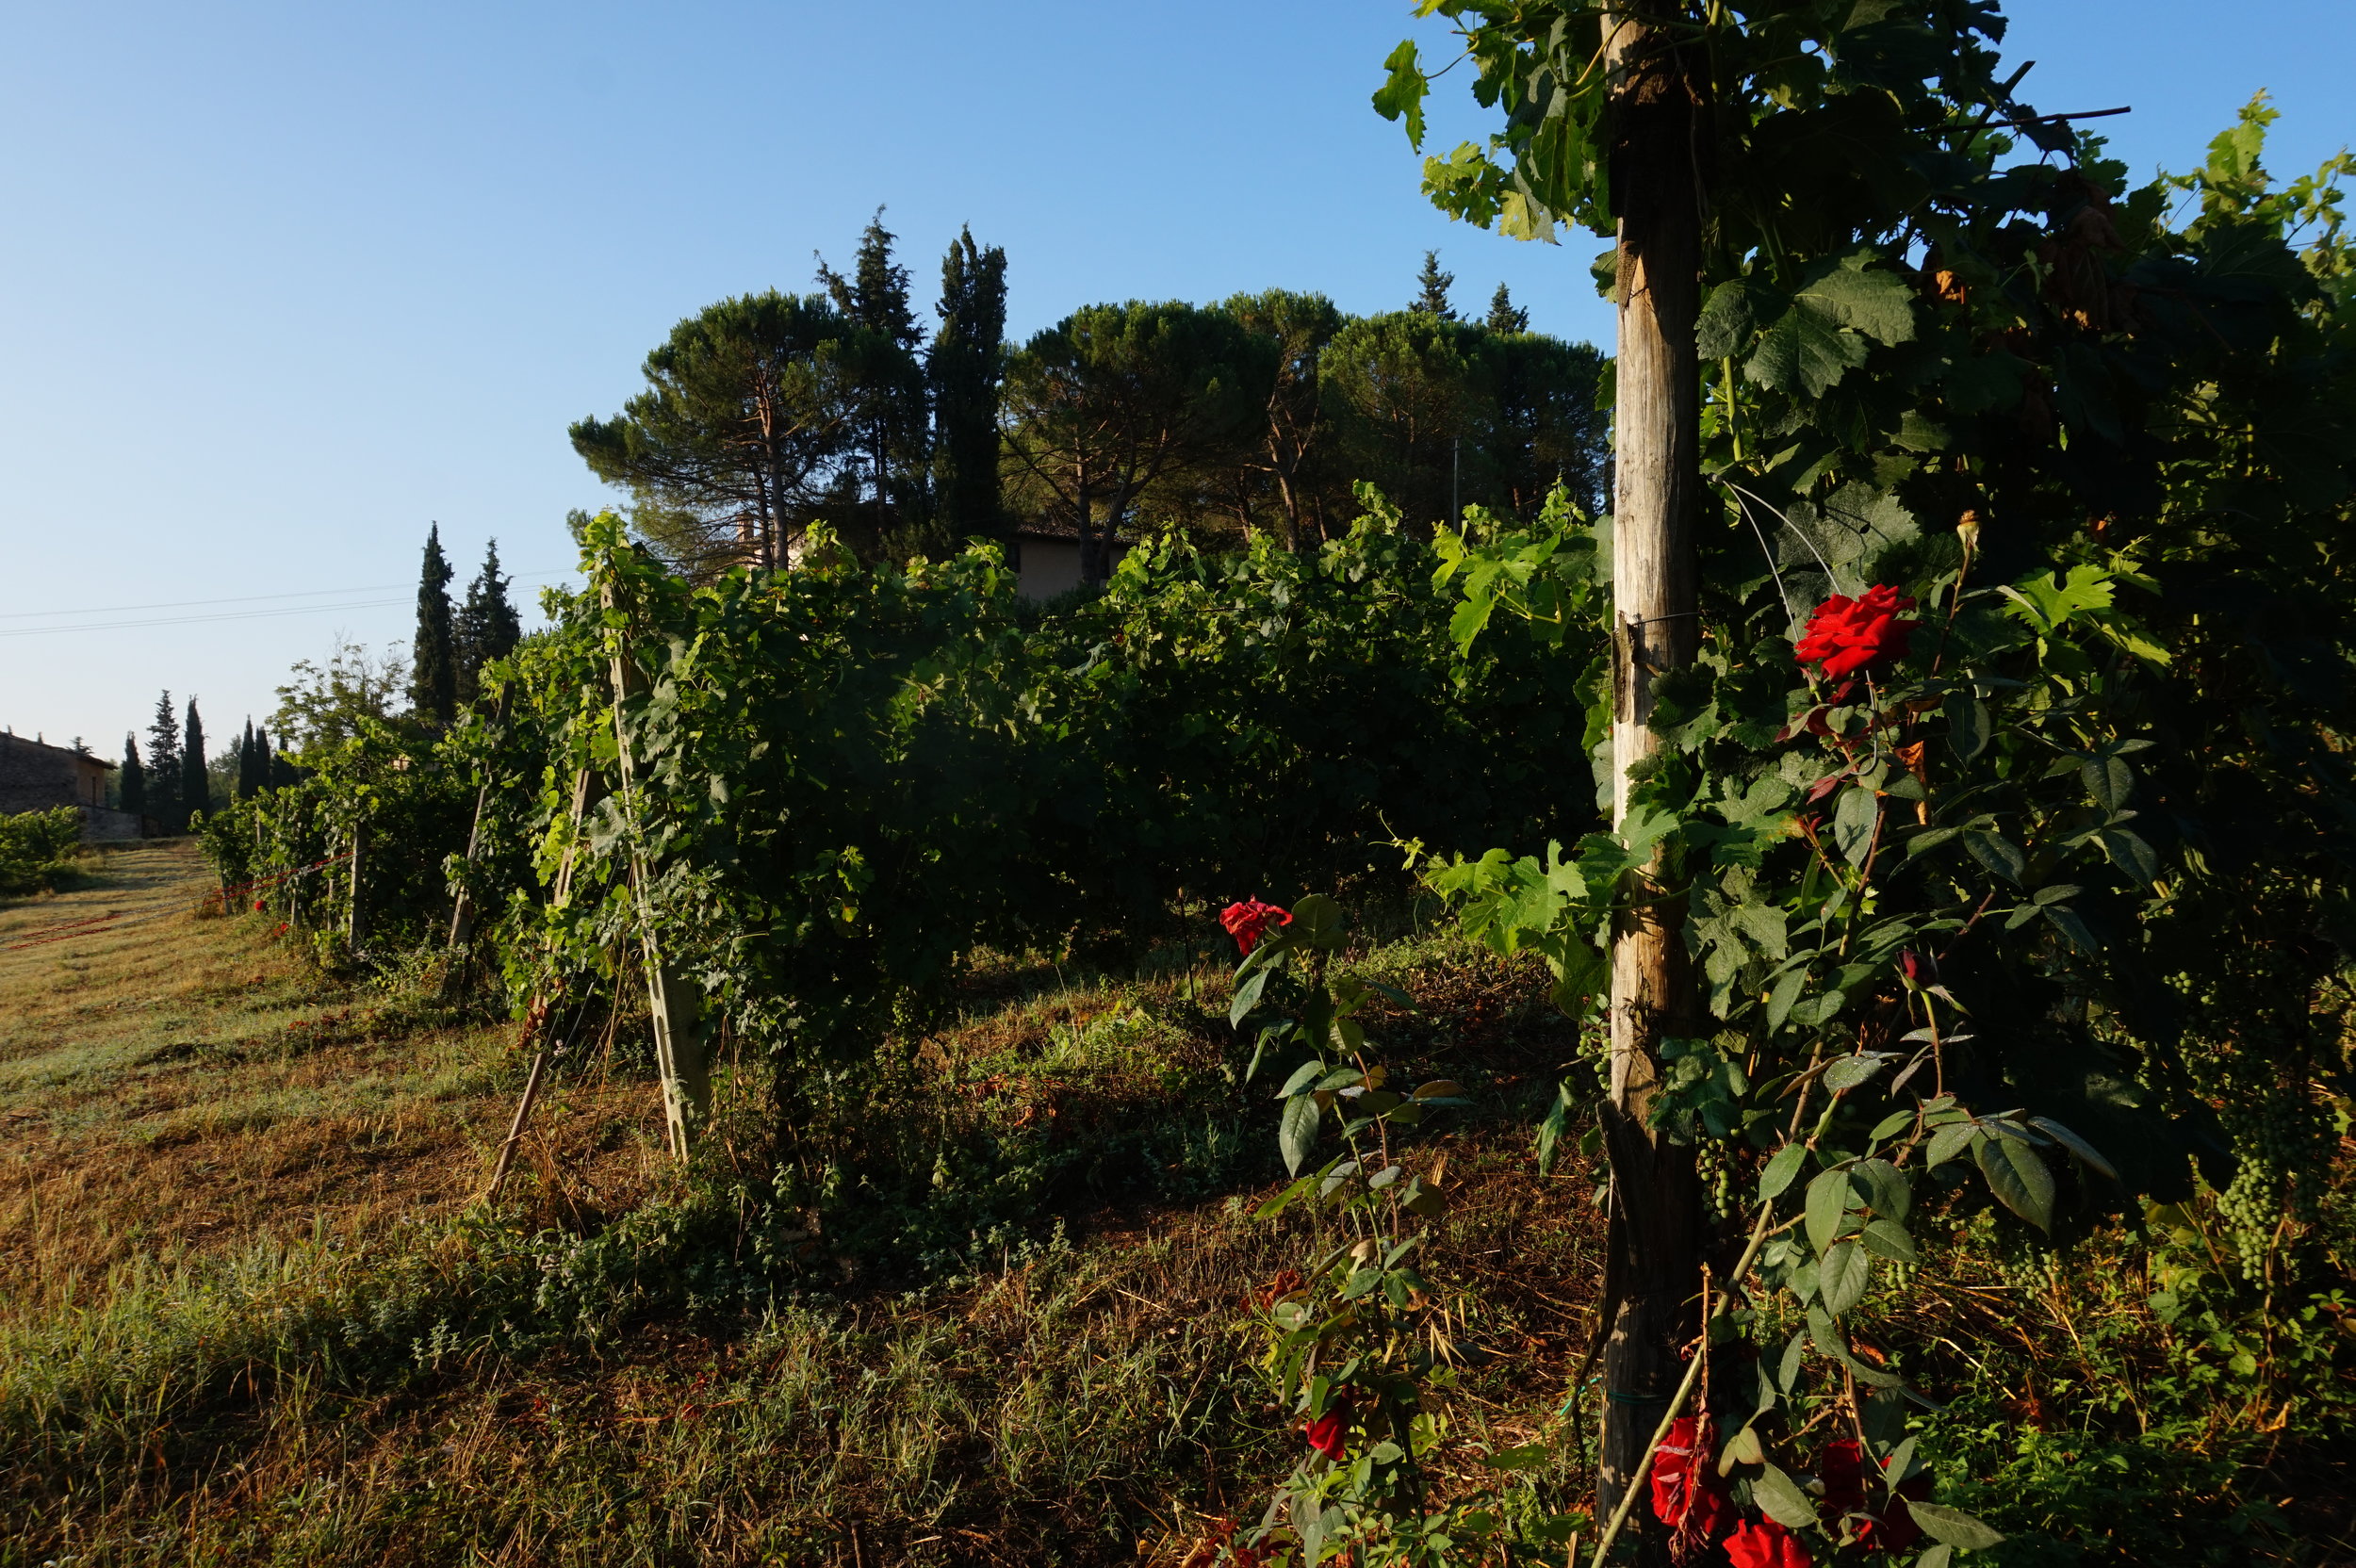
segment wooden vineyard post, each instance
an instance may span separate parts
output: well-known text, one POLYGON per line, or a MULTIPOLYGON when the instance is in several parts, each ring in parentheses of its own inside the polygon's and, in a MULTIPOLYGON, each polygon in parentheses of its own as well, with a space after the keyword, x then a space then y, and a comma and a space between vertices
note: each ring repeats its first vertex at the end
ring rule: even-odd
POLYGON ((351 836, 351 860, 348 902, 345 927, 346 948, 350 951, 356 951, 363 928, 361 917, 362 884, 362 868, 365 832, 363 825, 355 821, 351 836))
MULTIPOLYGON (((1707 127, 1708 67, 1632 8, 1604 18, 1613 143, 1611 180, 1618 213, 1613 592, 1613 825, 1626 819, 1633 769, 1659 746, 1649 725, 1657 678, 1692 662, 1698 643, 1695 527, 1700 487, 1697 356, 1702 179, 1696 161, 1707 127)), ((1702 1030, 1682 938, 1684 907, 1658 879, 1659 859, 1628 874, 1612 931, 1610 1004, 1610 1095, 1601 1112, 1612 1172, 1610 1316, 1602 1361, 1606 1396, 1597 1500, 1610 1512, 1638 1472, 1651 1433, 1679 1383, 1684 1349, 1696 1332, 1702 1215, 1693 1153, 1647 1124, 1659 1085, 1661 1040, 1702 1030)), ((1657 1528, 1646 1528, 1643 1557, 1656 1560, 1664 1549, 1657 1528)))
MULTIPOLYGON (((694 1131, 709 1113, 710 1084, 699 1029, 698 1009, 692 988, 663 958, 654 923, 648 865, 642 848, 633 845, 629 872, 639 914, 640 939, 663 1088, 669 1146, 675 1159, 687 1159, 694 1131)), ((644 694, 645 681, 629 652, 626 637, 617 635, 611 662, 619 781, 625 808, 634 817, 640 806, 626 712, 629 702, 644 694)), ((615 596, 610 578, 601 583, 601 601, 607 609, 614 607, 615 596)))
MULTIPOLYGON (((446 949, 453 955, 470 939, 475 921, 473 903, 463 882, 454 899, 451 921, 446 949)), ((470 870, 480 850, 483 825, 490 787, 488 771, 479 786, 466 852, 466 859, 470 870)), ((508 713, 512 685, 502 684, 496 703, 491 722, 495 727, 503 726, 508 713)))
MULTIPOLYGON (((560 1038, 552 1047, 543 1045, 535 1054, 507 1136, 503 1142, 483 1201, 495 1200, 502 1186, 537 1097, 546 1066, 565 1050, 567 1042, 560 1038)), ((552 907, 560 911, 569 906, 581 827, 592 795, 592 772, 585 766, 576 771, 569 811, 569 828, 552 892, 552 907)), ((562 994, 561 979, 554 989, 536 990, 526 1009, 522 1042, 532 1043, 550 1008, 562 994)))

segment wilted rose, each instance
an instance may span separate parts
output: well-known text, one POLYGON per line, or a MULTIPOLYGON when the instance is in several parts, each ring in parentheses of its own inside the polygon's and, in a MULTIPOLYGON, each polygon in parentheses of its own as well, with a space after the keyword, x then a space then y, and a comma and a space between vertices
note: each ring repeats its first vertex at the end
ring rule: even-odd
POLYGON ((1707 1417, 1680 1416, 1671 1423, 1670 1430, 1655 1449, 1650 1479, 1655 1514, 1673 1530, 1679 1561, 1718 1537, 1735 1515, 1726 1482, 1710 1461, 1715 1446, 1712 1426, 1707 1417))
POLYGON ((1347 1450, 1346 1429, 1350 1404, 1347 1392, 1337 1392, 1329 1398, 1326 1413, 1308 1422, 1304 1428, 1304 1435, 1312 1449, 1337 1462, 1344 1458, 1347 1450))

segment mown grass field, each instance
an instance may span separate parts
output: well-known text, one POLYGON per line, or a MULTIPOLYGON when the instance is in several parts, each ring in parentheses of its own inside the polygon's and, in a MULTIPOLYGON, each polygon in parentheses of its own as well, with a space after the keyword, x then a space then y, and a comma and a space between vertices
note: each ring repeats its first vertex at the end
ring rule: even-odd
MULTIPOLYGON (((859 1134, 912 1169, 907 1184, 844 1196, 823 1220, 770 1202, 760 1068, 722 1055, 720 1117, 694 1171, 669 1168, 639 1023, 627 1010, 570 1042, 497 1206, 480 1200, 524 1073, 512 1024, 441 1007, 429 976, 368 983, 325 978, 261 916, 196 914, 209 882, 186 843, 109 854, 61 893, 0 909, 0 1100, 9 1134, 0 1213, 0 1564, 266 1563, 1200 1564, 1213 1520, 1256 1517, 1300 1445, 1255 1376, 1254 1300, 1316 1245, 1305 1222, 1251 1217, 1278 1177, 1267 1086, 1241 1086, 1225 1020, 1226 958, 1208 942, 1100 972, 1029 957, 979 966, 947 1012, 897 1046, 906 1108, 859 1134), (119 909, 123 923, 27 948, 27 937, 119 909)), ((1936 1286, 1890 1296, 1872 1335, 1944 1399, 1950 1495, 2022 1531, 2007 1561, 2348 1561, 2349 1468, 2303 1375, 2344 1331, 2324 1312, 2306 1330, 2161 1322, 2147 1302, 2174 1254, 2115 1229, 2055 1259, 2025 1257, 1965 1214, 1936 1286), (2270 1364, 2235 1375, 2246 1338, 2270 1364)), ((1461 1076, 1480 1108, 1440 1130, 1453 1205, 1428 1263, 1464 1302, 1479 1360, 1452 1396, 1445 1487, 1489 1484, 1483 1454, 1545 1439, 1554 1450, 1535 1479, 1562 1507, 1584 1499, 1591 1396, 1573 1385, 1591 1329, 1602 1234, 1587 1161, 1537 1174, 1528 1131, 1579 1042, 1543 1005, 1541 975, 1410 933, 1352 956, 1423 1003, 1380 1031, 1400 1070, 1461 1076)))

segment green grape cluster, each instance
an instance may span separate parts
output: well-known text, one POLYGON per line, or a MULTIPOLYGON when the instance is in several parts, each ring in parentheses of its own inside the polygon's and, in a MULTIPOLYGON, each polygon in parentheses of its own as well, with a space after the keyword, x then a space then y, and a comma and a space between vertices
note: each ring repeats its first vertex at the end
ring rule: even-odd
POLYGON ((1735 1211, 1733 1196, 1735 1178, 1731 1147, 1726 1140, 1704 1138, 1698 1141, 1695 1152, 1697 1172, 1705 1197, 1716 1217, 1724 1220, 1735 1211))
POLYGON ((2282 1211, 2282 1173, 2263 1158, 2245 1154, 2233 1180, 2217 1200, 2217 1210, 2246 1275, 2254 1277, 2261 1272, 2269 1239, 2282 1211))

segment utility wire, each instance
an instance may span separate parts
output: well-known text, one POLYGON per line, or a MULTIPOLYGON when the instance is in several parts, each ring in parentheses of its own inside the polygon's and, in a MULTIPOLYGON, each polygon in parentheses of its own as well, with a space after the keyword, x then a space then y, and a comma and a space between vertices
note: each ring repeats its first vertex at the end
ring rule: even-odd
MULTIPOLYGON (((409 601, 397 597, 312 605, 280 606, 269 608, 56 626, 0 627, 0 639, 47 634, 113 630, 278 617, 305 614, 390 608, 409 601)), ((548 582, 568 573, 545 573, 510 578, 511 584, 548 582)), ((193 604, 251 602, 233 600, 188 601, 193 604)), ((256 596, 261 600, 297 596, 256 596)), ((84 611, 71 613, 106 613, 102 611, 84 611)), ((172 608, 166 606, 123 608, 172 608)))
MULTIPOLYGON (((0 612, 0 620, 131 612, 140 611, 188 608, 218 605, 254 603, 297 597, 316 597, 335 595, 389 592, 411 586, 401 582, 358 585, 328 590, 312 590, 197 600, 59 610, 0 612)), ((515 582, 546 580, 567 573, 552 571, 509 577, 515 582)))

